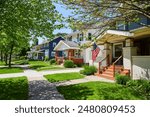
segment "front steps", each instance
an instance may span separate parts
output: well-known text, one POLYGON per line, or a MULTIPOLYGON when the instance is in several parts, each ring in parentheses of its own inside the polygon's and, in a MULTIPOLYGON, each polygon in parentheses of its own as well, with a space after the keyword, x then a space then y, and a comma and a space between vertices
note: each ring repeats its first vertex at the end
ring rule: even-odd
MULTIPOLYGON (((115 77, 113 75, 113 65, 112 65, 108 67, 103 67, 103 71, 102 69, 100 73, 95 73, 95 75, 101 77, 106 78, 111 80, 115 80, 115 77)), ((125 69, 123 69, 123 66, 119 65, 115 65, 115 73, 118 73, 124 75, 129 75, 130 74, 129 70, 125 69)))

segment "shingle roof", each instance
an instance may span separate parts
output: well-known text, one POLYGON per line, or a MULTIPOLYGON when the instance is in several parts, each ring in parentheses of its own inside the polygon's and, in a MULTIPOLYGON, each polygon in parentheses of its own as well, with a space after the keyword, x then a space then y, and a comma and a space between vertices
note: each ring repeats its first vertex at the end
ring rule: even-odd
POLYGON ((62 41, 70 47, 78 47, 80 46, 76 43, 72 41, 62 41))

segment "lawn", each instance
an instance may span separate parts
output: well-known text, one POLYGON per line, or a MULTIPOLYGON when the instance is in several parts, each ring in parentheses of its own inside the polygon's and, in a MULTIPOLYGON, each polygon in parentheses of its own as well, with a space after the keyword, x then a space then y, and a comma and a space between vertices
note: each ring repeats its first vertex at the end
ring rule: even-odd
POLYGON ((57 74, 45 75, 44 77, 50 82, 57 82, 71 80, 76 79, 80 79, 85 77, 85 76, 79 73, 73 73, 75 72, 71 73, 61 73, 57 74))
POLYGON ((5 63, 0 61, 0 66, 4 66, 5 64, 5 63))
POLYGON ((30 67, 29 65, 30 68, 38 71, 47 70, 61 69, 62 69, 64 68, 57 65, 50 65, 50 63, 45 61, 29 61, 30 67))
POLYGON ((89 83, 84 83, 75 85, 65 86, 61 86, 57 87, 58 91, 62 94, 64 95, 65 99, 70 100, 134 100, 143 99, 143 97, 134 93, 132 90, 124 86, 113 83, 94 82, 87 82, 89 83))
POLYGON ((15 78, 8 78, 0 79, 0 100, 23 100, 28 99, 28 81, 26 77, 19 77, 15 78))
POLYGON ((49 66, 49 62, 47 61, 29 61, 29 64, 32 65, 38 65, 49 66))
POLYGON ((6 67, 0 67, 0 74, 14 73, 18 73, 23 72, 23 69, 22 68, 14 67, 10 68, 6 67))

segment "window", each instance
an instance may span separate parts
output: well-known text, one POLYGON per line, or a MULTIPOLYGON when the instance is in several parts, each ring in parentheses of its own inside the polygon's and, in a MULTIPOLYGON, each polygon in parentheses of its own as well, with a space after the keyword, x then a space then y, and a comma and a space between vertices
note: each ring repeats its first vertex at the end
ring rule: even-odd
POLYGON ((71 35, 68 39, 68 41, 72 41, 72 37, 71 35))
POLYGON ((47 56, 48 58, 49 54, 49 50, 47 50, 49 49, 45 50, 45 56, 47 56))
POLYGON ((92 40, 92 34, 90 33, 88 33, 88 40, 92 40))
POLYGON ((55 56, 55 52, 51 52, 51 57, 54 57, 55 56))
POLYGON ((57 45, 56 42, 53 42, 53 48, 57 45))
POLYGON ((81 35, 77 34, 77 39, 78 43, 80 40, 80 36, 81 35))
POLYGON ((84 36, 84 34, 82 32, 80 35, 80 41, 82 41, 84 36))
POLYGON ((122 46, 124 45, 120 44, 116 44, 118 45, 114 45, 114 58, 117 58, 121 56, 122 54, 122 46))
POLYGON ((116 24, 116 28, 119 30, 125 30, 125 21, 118 21, 116 24))

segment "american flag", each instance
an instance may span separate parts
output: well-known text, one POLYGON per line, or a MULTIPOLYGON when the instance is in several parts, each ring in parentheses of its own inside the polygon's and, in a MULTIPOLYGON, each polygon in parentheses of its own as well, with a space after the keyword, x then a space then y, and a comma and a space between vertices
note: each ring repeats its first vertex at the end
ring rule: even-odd
POLYGON ((92 60, 95 61, 98 54, 99 54, 100 50, 100 49, 96 44, 95 42, 93 45, 92 56, 92 60))

